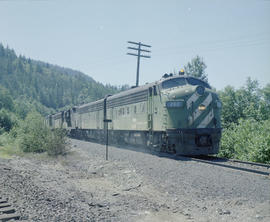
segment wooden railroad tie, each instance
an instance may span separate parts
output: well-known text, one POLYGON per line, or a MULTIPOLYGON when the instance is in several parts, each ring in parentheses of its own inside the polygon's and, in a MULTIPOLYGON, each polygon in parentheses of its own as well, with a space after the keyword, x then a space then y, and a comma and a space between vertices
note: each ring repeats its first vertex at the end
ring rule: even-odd
POLYGON ((11 220, 18 220, 20 219, 20 215, 17 213, 16 213, 14 208, 10 206, 12 205, 10 204, 9 204, 7 199, 2 199, 2 197, 0 197, 0 222, 5 222, 11 220))

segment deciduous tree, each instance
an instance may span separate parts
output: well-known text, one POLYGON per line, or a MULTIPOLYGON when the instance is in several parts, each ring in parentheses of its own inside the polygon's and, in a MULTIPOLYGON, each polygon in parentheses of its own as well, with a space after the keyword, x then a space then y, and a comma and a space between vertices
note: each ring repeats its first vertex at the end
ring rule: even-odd
POLYGON ((207 82, 208 80, 207 75, 205 71, 205 70, 207 67, 202 57, 197 56, 190 61, 192 62, 188 62, 188 64, 184 67, 185 71, 185 72, 188 76, 192 76, 203 80, 207 82))

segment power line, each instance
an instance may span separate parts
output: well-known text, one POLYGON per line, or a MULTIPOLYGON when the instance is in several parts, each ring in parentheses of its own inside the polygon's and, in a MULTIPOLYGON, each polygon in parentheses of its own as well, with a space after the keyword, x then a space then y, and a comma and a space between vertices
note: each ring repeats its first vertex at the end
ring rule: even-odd
MULTIPOLYGON (((220 51, 228 49, 245 48, 252 47, 269 46, 270 42, 268 37, 270 33, 254 33, 253 32, 254 36, 239 36, 239 38, 232 39, 228 39, 209 41, 203 41, 191 43, 188 45, 178 45, 166 47, 162 47, 155 50, 155 57, 162 57, 166 56, 183 54, 190 53, 196 53, 197 50, 197 54, 203 52, 213 52, 220 51)), ((93 60, 88 63, 91 67, 98 67, 110 64, 110 66, 119 66, 124 63, 128 63, 130 62, 119 55, 118 56, 114 55, 114 56, 103 57, 93 60)))
POLYGON ((185 44, 181 45, 176 45, 168 47, 159 48, 155 50, 156 53, 160 53, 158 52, 164 53, 164 51, 172 51, 181 50, 186 48, 189 49, 192 47, 209 47, 218 46, 220 47, 225 46, 240 45, 245 45, 251 43, 249 42, 265 41, 270 43, 270 37, 269 39, 270 33, 258 33, 260 34, 256 34, 256 36, 252 36, 246 37, 248 36, 243 36, 237 39, 227 39, 212 41, 202 41, 190 43, 189 45, 185 44), (249 38, 252 37, 254 38, 249 38))
POLYGON ((180 46, 176 46, 167 48, 159 49, 156 50, 156 57, 158 57, 168 55, 176 54, 180 53, 180 54, 196 50, 199 51, 215 51, 232 48, 244 47, 248 47, 266 45, 266 46, 270 44, 270 41, 266 38, 259 38, 254 40, 248 39, 244 40, 233 40, 214 42, 204 42, 204 44, 195 43, 193 44, 180 46))

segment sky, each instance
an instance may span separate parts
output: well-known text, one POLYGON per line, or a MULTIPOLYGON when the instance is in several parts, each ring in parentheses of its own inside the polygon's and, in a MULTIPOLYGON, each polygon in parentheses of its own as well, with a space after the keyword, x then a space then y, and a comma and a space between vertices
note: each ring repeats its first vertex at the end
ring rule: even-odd
POLYGON ((34 59, 78 70, 90 76, 97 81, 104 84, 119 85, 135 85, 136 77, 137 57, 125 54, 133 51, 126 48, 130 46, 127 41, 141 42, 153 46, 149 49, 151 58, 141 58, 140 75, 140 85, 160 79, 164 73, 170 73, 177 72, 196 56, 202 57, 207 66, 206 72, 211 85, 220 90, 229 85, 239 88, 244 85, 248 77, 259 81, 261 87, 270 82, 270 0, 145 0, 53 0, 0 0, 0 43, 14 49, 16 53, 34 59))

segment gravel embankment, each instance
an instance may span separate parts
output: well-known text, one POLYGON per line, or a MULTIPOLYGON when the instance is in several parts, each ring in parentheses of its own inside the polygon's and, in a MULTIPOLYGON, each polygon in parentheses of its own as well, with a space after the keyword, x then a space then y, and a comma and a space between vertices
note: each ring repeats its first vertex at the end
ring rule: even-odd
POLYGON ((77 140, 71 140, 72 146, 71 152, 67 156, 56 159, 50 159, 44 155, 32 155, 22 158, 17 157, 10 160, 0 159, 0 196, 9 198, 9 202, 22 214, 22 221, 148 221, 243 221, 270 221, 270 178, 236 170, 191 161, 187 158, 175 160, 165 155, 160 156, 147 153, 113 147, 109 147, 109 161, 105 161, 105 146, 77 140))

